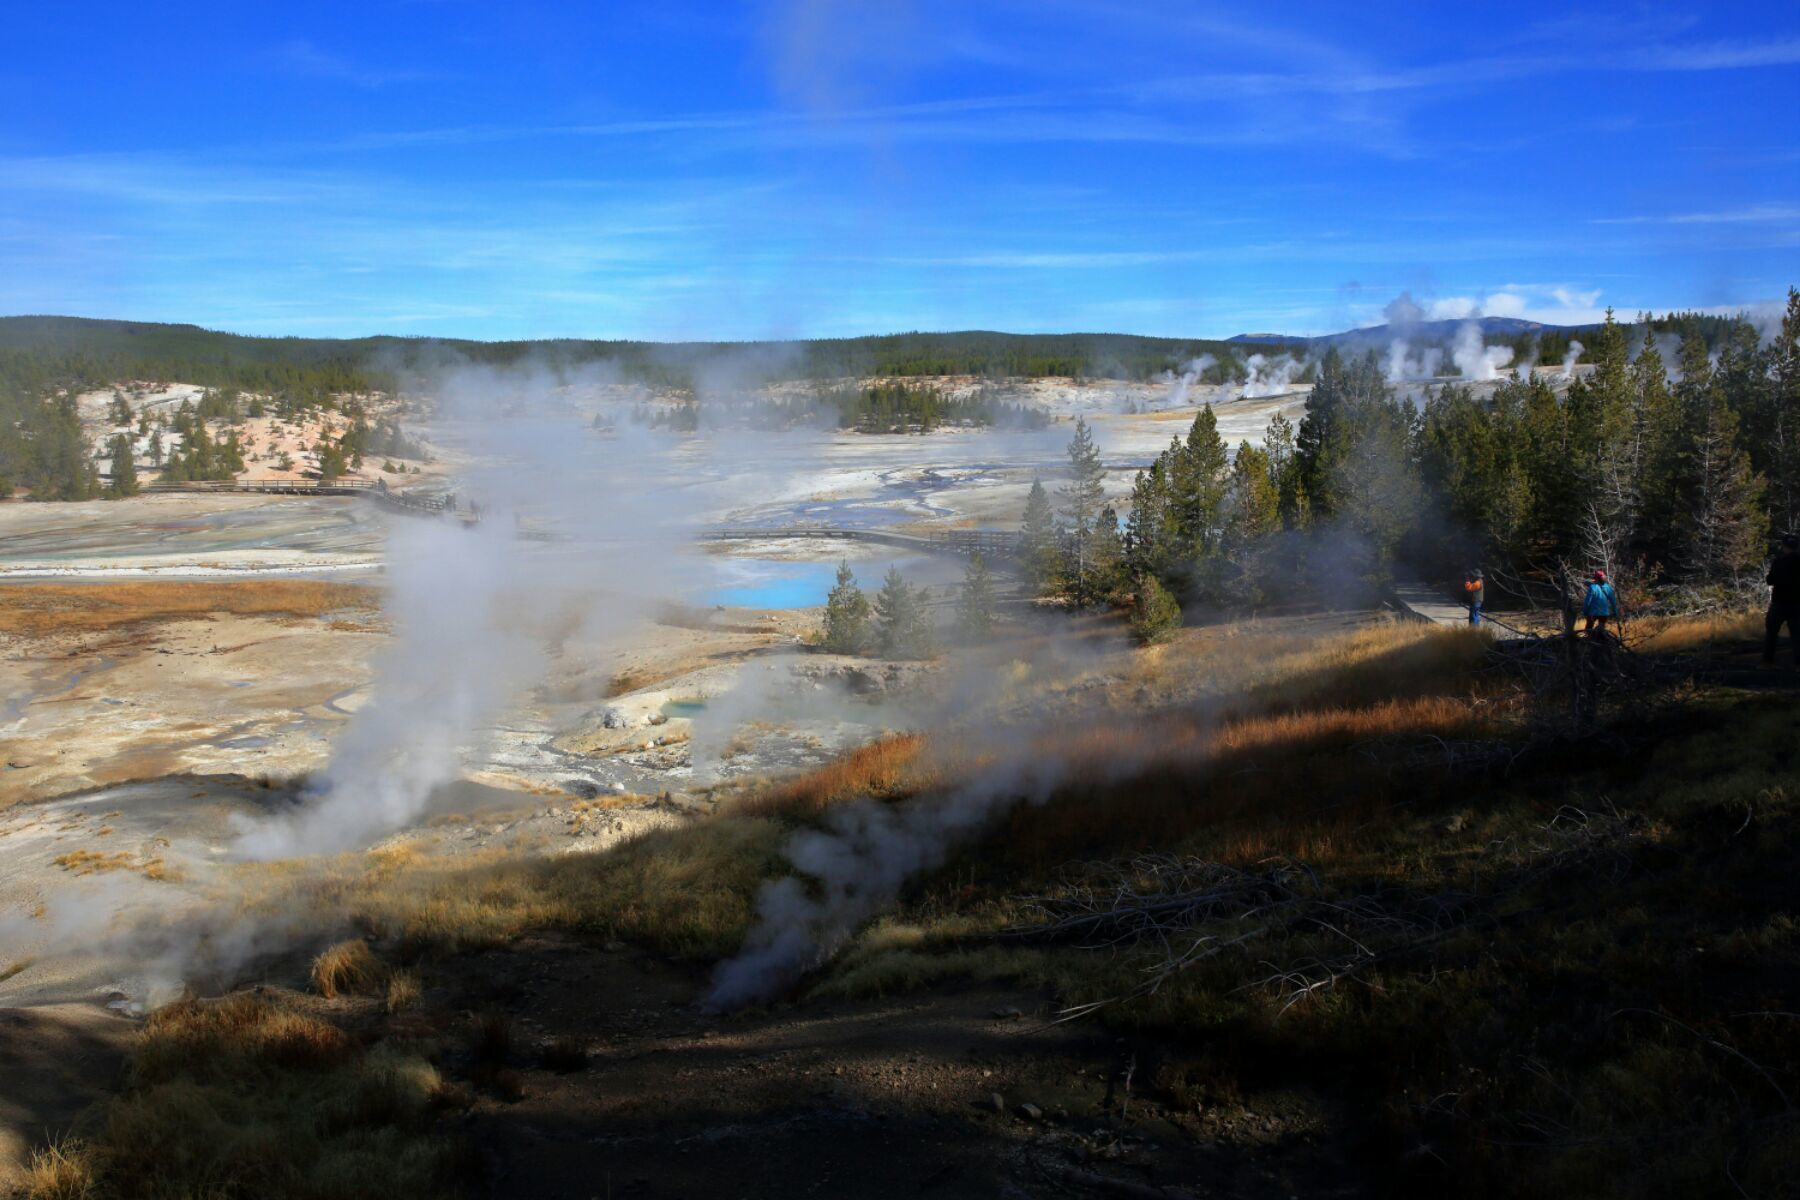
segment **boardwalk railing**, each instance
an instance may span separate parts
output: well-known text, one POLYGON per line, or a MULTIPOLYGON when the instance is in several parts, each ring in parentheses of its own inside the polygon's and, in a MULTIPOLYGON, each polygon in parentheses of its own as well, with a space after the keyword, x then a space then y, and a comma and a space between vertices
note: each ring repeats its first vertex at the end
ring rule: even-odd
POLYGON ((155 482, 146 485, 144 491, 156 493, 242 493, 284 495, 363 496, 399 510, 420 513, 454 512, 450 497, 422 495, 392 490, 379 481, 349 478, 341 478, 328 482, 306 479, 285 479, 155 482))
POLYGON ((377 482, 359 479, 341 479, 328 482, 309 480, 234 480, 173 482, 157 481, 144 486, 143 491, 162 493, 195 493, 240 492, 272 494, 339 495, 359 495, 386 490, 377 482))

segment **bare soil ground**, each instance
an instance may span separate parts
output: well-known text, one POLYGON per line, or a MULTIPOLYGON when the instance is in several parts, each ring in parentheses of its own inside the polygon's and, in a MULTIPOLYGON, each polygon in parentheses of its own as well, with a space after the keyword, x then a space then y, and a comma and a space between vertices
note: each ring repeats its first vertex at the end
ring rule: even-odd
POLYGON ((137 1022, 92 1005, 72 1003, 28 1009, 0 1009, 0 1112, 0 1195, 23 1182, 23 1168, 34 1145, 41 1144, 45 1132, 71 1129, 89 1108, 112 1093, 118 1081, 137 1022))
POLYGON ((557 938, 534 938, 509 949, 458 959, 450 985, 428 993, 442 1014, 504 1008, 515 1021, 515 1098, 483 1090, 458 1125, 480 1152, 483 1194, 507 1197, 857 1196, 861 1197, 1216 1196, 1355 1196, 1331 1101, 1309 1093, 1279 1092, 1227 1107, 1182 1109, 1155 1095, 1151 1084, 1162 1049, 1082 1023, 1052 1024, 1049 998, 1037 991, 971 985, 944 987, 889 1000, 816 1002, 724 1017, 707 1016, 694 1006, 706 983, 701 971, 631 950, 557 938), (568 1059, 571 1046, 588 1054, 585 1067, 568 1059))

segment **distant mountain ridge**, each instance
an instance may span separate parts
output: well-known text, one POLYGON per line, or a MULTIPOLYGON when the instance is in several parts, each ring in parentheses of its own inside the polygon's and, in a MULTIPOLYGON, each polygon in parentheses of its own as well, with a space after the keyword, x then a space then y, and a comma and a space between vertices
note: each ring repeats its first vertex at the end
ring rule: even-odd
POLYGON ((1550 334, 1571 334, 1597 329, 1598 324, 1564 326, 1547 324, 1513 317, 1481 317, 1417 322, 1403 326, 1384 324, 1311 337, 1276 333, 1246 333, 1227 338, 1227 342, 1234 345, 1257 344, 1297 346, 1326 345, 1353 346, 1386 344, 1398 337, 1427 342, 1446 341, 1454 338, 1459 329, 1473 320, 1485 337, 1508 339, 1524 336, 1550 334))

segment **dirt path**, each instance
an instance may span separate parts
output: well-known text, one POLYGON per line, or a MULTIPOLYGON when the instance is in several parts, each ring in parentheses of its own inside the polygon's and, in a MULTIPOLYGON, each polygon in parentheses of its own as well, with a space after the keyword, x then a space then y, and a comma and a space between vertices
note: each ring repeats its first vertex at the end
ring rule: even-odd
POLYGON ((471 1012, 497 1007, 514 1017, 523 1095, 510 1102, 485 1093, 462 1120, 487 1169, 489 1194, 498 1197, 1007 1197, 1356 1196, 1330 1107, 1311 1095, 1284 1092, 1221 1109, 1178 1108, 1155 1094, 1159 1067, 1177 1048, 1121 1038, 1093 1024, 1046 1024, 1052 1006, 1041 993, 988 986, 949 986, 883 1000, 808 1002, 740 1016, 708 1017, 693 1006, 705 983, 697 972, 627 951, 543 939, 459 962, 451 1005, 471 1012), (540 1047, 557 1041, 579 1045, 590 1055, 587 1066, 561 1073, 541 1065, 540 1047))

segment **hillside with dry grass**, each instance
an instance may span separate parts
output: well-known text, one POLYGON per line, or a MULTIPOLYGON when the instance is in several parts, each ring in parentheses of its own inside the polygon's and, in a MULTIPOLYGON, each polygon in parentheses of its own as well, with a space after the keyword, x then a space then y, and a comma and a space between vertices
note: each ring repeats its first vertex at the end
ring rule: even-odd
MULTIPOLYGON (((952 1144, 1007 1146, 1087 1180, 1092 1195, 1126 1178, 1090 1158, 1098 1129, 1148 1170, 1208 1145, 1268 1195, 1347 1171, 1333 1195, 1777 1195, 1794 1173, 1800 1031, 1790 1001, 1800 970, 1791 875, 1796 829, 1792 694, 1709 686, 1692 656, 1731 652, 1745 632, 1736 620, 1646 628, 1647 657, 1674 667, 1671 702, 1614 712, 1581 737, 1543 738, 1529 696, 1479 636, 1391 624, 1315 638, 1280 629, 1189 630, 1174 644, 1100 661, 1074 680, 1081 716, 1020 726, 1028 754, 1064 764, 1049 792, 1005 805, 768 1006, 707 1018, 692 1007, 714 965, 745 943, 765 883, 793 871, 784 850, 797 832, 830 829, 848 805, 931 806, 992 763, 996 744, 939 733, 878 741, 814 772, 725 794, 711 815, 592 855, 439 857, 423 842, 343 858, 325 872, 242 868, 252 909, 310 906, 357 935, 296 966, 291 984, 165 1008, 141 1033, 126 1090, 87 1135, 40 1157, 32 1195, 338 1195, 347 1178, 393 1190, 516 1194, 492 1175, 549 1102, 588 1137, 623 1145, 643 1117, 611 1100, 615 1077, 647 1084, 638 1057, 716 1034, 753 1057, 809 1022, 850 1019, 900 1036, 900 1012, 956 1013, 957 997, 1010 997, 1050 1062, 1083 1076, 1094 1060, 1080 1030, 1110 1029, 1106 1094, 1088 1112, 1063 1104, 1001 1128, 969 1111, 987 1086, 934 1041, 880 1047, 899 1067, 868 1067, 870 1049, 824 1040, 833 1082, 904 1124, 934 1110, 952 1144), (569 1001, 582 978, 599 1009, 569 1001)), ((745 1087, 734 1073, 675 1070, 650 1076, 661 1121, 690 1122, 745 1087)), ((1059 1085, 1014 1063, 1011 1077, 1049 1097, 1059 1085)), ((772 1138, 791 1107, 775 1103, 759 1118, 772 1138)), ((763 1069, 779 1080, 794 1070, 780 1054, 763 1069)), ((991 1172, 950 1194, 984 1194, 991 1172)))

